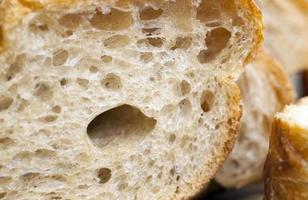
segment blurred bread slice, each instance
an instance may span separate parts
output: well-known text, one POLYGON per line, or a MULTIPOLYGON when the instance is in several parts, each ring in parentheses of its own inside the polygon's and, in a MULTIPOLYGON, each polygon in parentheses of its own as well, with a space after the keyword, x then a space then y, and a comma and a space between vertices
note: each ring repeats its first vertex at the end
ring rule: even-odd
POLYGON ((150 199, 186 199, 198 192, 214 175, 233 147, 241 113, 239 89, 235 82, 244 70, 244 65, 256 52, 262 39, 261 14, 251 0, 192 0, 166 1, 162 0, 132 1, 100 0, 66 0, 3 0, 0 9, 1 44, 0 63, 0 192, 3 199, 150 199))
POLYGON ((268 140, 270 132, 272 118, 276 112, 280 111, 283 107, 283 106, 292 102, 294 94, 293 93, 292 87, 286 75, 277 63, 264 51, 260 51, 253 62, 247 65, 246 72, 243 74, 238 83, 240 87, 244 105, 243 108, 243 115, 241 121, 241 125, 238 138, 234 148, 222 168, 216 176, 216 181, 226 187, 233 187, 238 188, 249 184, 259 180, 262 178, 263 167, 268 148, 268 140))
POLYGON ((265 30, 265 41, 264 45, 270 50, 271 55, 279 61, 286 70, 287 73, 291 75, 308 68, 308 5, 308 0, 255 0, 260 7, 263 13, 264 18, 265 30))
POLYGON ((270 142, 270 146, 264 170, 265 184, 265 200, 301 200, 308 199, 308 120, 308 98, 304 98, 295 105, 287 106, 282 112, 275 115, 270 142))

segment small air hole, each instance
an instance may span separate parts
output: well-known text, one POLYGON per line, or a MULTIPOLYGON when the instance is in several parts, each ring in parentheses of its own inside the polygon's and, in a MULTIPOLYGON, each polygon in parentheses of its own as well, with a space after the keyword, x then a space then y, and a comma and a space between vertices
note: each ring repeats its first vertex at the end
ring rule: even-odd
POLYGON ((26 173, 20 176, 20 179, 25 182, 29 182, 34 179, 35 179, 40 176, 40 173, 33 172, 29 172, 27 173, 26 173))
POLYGON ((0 111, 6 110, 7 109, 11 106, 13 102, 13 98, 12 98, 8 96, 0 95, 0 111))
POLYGON ((150 62, 153 58, 153 53, 151 52, 143 52, 142 54, 141 52, 140 59, 141 60, 145 63, 146 63, 150 62))
POLYGON ((192 109, 192 106, 190 101, 188 100, 190 99, 186 99, 182 100, 179 104, 179 105, 183 115, 186 117, 187 116, 191 113, 192 109))
POLYGON ((180 37, 176 38, 176 43, 171 49, 171 50, 180 49, 187 49, 191 46, 192 42, 192 38, 188 36, 184 37, 180 37))
POLYGON ((155 9, 151 7, 147 7, 143 8, 140 12, 140 16, 139 14, 141 20, 151 20, 156 19, 160 17, 162 15, 163 11, 162 9, 155 9))
POLYGON ((160 190, 159 186, 155 186, 152 191, 154 192, 152 193, 158 193, 160 190))
POLYGON ((18 55, 15 59, 15 60, 10 66, 7 71, 7 72, 6 76, 8 81, 15 77, 20 71, 21 73, 21 71, 26 60, 26 55, 24 54, 20 54, 22 55, 18 55))
POLYGON ((0 138, 0 147, 4 149, 5 148, 6 148, 15 144, 15 143, 12 139, 8 137, 3 137, 5 138, 0 138))
POLYGON ((2 198, 6 197, 7 193, 8 192, 1 192, 0 195, 0 199, 2 199, 2 198))
POLYGON ((58 117, 54 115, 50 115, 40 118, 41 121, 47 123, 53 122, 56 121, 56 120, 58 117))
POLYGON ((147 40, 151 46, 157 47, 161 47, 163 44, 163 40, 160 38, 147 38, 147 40))
POLYGON ((189 83, 185 80, 183 80, 182 82, 181 80, 180 86, 181 92, 183 96, 190 93, 191 89, 191 87, 189 83))
POLYGON ((100 180, 99 183, 103 184, 108 182, 110 179, 112 175, 111 170, 108 168, 101 168, 98 170, 98 174, 97 175, 100 180))
POLYGON ((100 70, 95 66, 90 66, 89 71, 92 73, 96 73, 100 70))
POLYGON ((146 34, 146 36, 158 35, 159 34, 161 29, 159 28, 144 28, 143 27, 142 32, 146 34))
POLYGON ((84 89, 86 89, 88 87, 89 81, 89 80, 81 78, 77 78, 76 81, 78 85, 79 85, 84 89))
POLYGON ((74 33, 72 30, 68 30, 66 31, 62 33, 61 32, 61 36, 65 38, 66 37, 72 36, 74 33))
POLYGON ((112 57, 111 56, 103 55, 102 57, 101 55, 101 60, 106 63, 110 63, 112 61, 112 57))
POLYGON ((30 23, 29 21, 29 30, 34 33, 43 33, 49 30, 49 29, 48 25, 53 26, 51 25, 55 23, 54 22, 50 17, 45 14, 41 13, 43 14, 36 15, 35 18, 34 17, 30 23))
POLYGON ((176 139, 176 135, 174 134, 170 134, 169 139, 169 144, 173 144, 174 143, 176 139))
POLYGON ((67 79, 63 78, 60 80, 60 85, 63 86, 67 85, 68 82, 67 79))
POLYGON ((115 74, 111 73, 109 74, 108 74, 104 77, 105 78, 101 80, 101 85, 106 88, 109 89, 113 90, 117 90, 121 88, 122 86, 121 78, 115 74))
POLYGON ((112 31, 121 30, 129 28, 133 22, 133 19, 130 12, 126 12, 116 9, 114 9, 112 8, 109 13, 103 14, 100 12, 98 10, 90 20, 90 24, 94 27, 101 30, 112 31))
POLYGON ((57 105, 52 108, 52 112, 56 113, 60 113, 61 111, 61 107, 58 105, 57 105))
POLYGON ((104 46, 108 48, 112 48, 123 47, 129 44, 129 37, 124 35, 116 35, 112 36, 104 40, 104 46))
POLYGON ((51 99, 53 96, 53 92, 51 88, 47 83, 43 82, 40 82, 36 84, 34 90, 34 95, 38 97, 42 100, 46 101, 51 99))
POLYGON ((146 183, 148 183, 152 182, 152 178, 153 180, 152 176, 148 176, 146 179, 146 183))
POLYGON ((169 170, 171 171, 169 171, 171 176, 174 176, 175 174, 175 168, 174 167, 169 170))
POLYGON ((70 29, 74 29, 76 28, 82 23, 83 19, 80 15, 76 14, 67 14, 63 16, 59 19, 59 24, 66 27, 70 29))
POLYGON ((149 168, 150 167, 154 166, 155 162, 154 160, 150 160, 148 163, 149 168))
POLYGON ((64 64, 67 60, 69 55, 68 51, 61 49, 53 53, 53 65, 55 66, 59 66, 64 64))
POLYGON ((198 8, 197 9, 197 19, 205 23, 210 22, 214 22, 219 21, 221 14, 223 13, 220 6, 218 1, 216 0, 202 0, 198 8))
POLYGON ((127 188, 128 184, 126 183, 120 183, 119 186, 119 190, 120 192, 125 190, 127 188))
POLYGON ((204 113, 205 112, 209 112, 211 109, 214 103, 215 99, 214 93, 210 91, 207 90, 203 92, 201 98, 201 107, 204 113))

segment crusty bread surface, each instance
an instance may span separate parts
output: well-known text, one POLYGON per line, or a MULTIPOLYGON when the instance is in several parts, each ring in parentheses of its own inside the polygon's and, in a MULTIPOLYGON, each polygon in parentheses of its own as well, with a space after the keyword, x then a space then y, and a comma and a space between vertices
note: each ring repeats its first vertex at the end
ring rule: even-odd
POLYGON ((32 199, 109 199, 185 199, 195 194, 210 180, 229 153, 233 145, 241 114, 240 93, 235 82, 244 69, 244 63, 249 61, 257 50, 262 38, 261 14, 250 0, 192 0, 165 1, 161 0, 118 0, 2 0, 0 7, 0 194, 0 199, 32 199))
POLYGON ((269 151, 264 170, 265 182, 265 200, 301 200, 308 199, 308 193, 307 189, 308 181, 308 166, 307 168, 308 159, 308 98, 303 99, 296 105, 287 106, 281 113, 276 114, 274 119, 269 151))
POLYGON ((219 172, 216 176, 216 181, 227 188, 239 188, 261 180, 263 173, 263 168, 267 153, 272 119, 275 113, 282 110, 285 105, 292 103, 294 97, 294 93, 291 84, 286 75, 277 62, 275 61, 264 50, 259 52, 254 61, 248 65, 245 72, 240 79, 238 83, 240 87, 243 100, 243 115, 237 141, 230 155, 219 172))

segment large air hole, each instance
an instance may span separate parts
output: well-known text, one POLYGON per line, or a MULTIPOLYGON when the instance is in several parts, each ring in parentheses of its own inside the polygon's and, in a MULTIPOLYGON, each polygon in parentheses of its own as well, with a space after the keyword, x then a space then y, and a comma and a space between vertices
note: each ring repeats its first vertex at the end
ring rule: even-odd
POLYGON ((292 81, 295 87, 297 98, 299 98, 303 97, 308 96, 308 70, 304 71, 301 71, 296 74, 292 77, 292 81))
POLYGON ((87 128, 87 132, 90 138, 94 145, 100 148, 109 146, 126 145, 124 144, 130 145, 137 142, 152 131, 155 127, 156 123, 156 120, 145 115, 139 109, 135 107, 130 105, 125 104, 118 107, 113 108, 102 113, 93 119, 89 124, 87 128))
POLYGON ((221 27, 219 28, 214 29, 206 34, 205 42, 207 49, 205 50, 200 51, 200 52, 198 56, 198 61, 199 59, 200 63, 207 63, 211 61, 216 58, 216 57, 227 45, 231 37, 231 32, 226 29, 226 28, 221 27))
POLYGON ((162 9, 155 9, 151 7, 146 7, 140 11, 140 19, 143 20, 151 20, 156 19, 160 17, 162 15, 163 11, 162 9))
POLYGON ((109 13, 103 14, 100 12, 98 10, 90 20, 90 24, 94 27, 101 30, 112 31, 118 30, 122 30, 127 28, 130 27, 133 22, 133 19, 130 12, 126 12, 116 9, 114 9, 112 8, 109 13))

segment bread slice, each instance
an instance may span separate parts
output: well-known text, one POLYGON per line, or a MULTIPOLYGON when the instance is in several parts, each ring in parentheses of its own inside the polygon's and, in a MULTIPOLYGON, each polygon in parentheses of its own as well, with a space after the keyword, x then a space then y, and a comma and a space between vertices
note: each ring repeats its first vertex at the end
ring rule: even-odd
POLYGON ((265 46, 269 49, 272 56, 278 60, 286 70, 288 74, 292 75, 300 71, 308 68, 308 45, 307 47, 308 39, 308 0, 256 0, 262 11, 264 16, 265 32, 265 46))
POLYGON ((238 137, 237 141, 229 157, 216 177, 216 181, 222 185, 229 188, 232 187, 238 188, 260 180, 262 177, 264 163, 268 149, 268 143, 270 132, 272 119, 275 113, 282 110, 284 105, 289 104, 293 101, 294 95, 291 84, 287 77, 281 68, 265 51, 260 51, 253 62, 247 66, 246 71, 239 80, 239 84, 244 103, 244 110, 238 137))
POLYGON ((0 94, 0 137, 0 193, 3 199, 180 199, 194 195, 213 176, 232 148, 241 113, 239 89, 234 82, 243 70, 243 66, 257 49, 262 39, 260 13, 251 1, 211 0, 195 1, 185 0, 170 1, 158 0, 153 1, 75 0, 3 0, 1 6, 2 13, 1 36, 2 51, 0 55, 0 94))
POLYGON ((270 141, 270 147, 267 159, 266 161, 264 174, 265 176, 265 200, 299 200, 308 199, 308 193, 307 189, 308 181, 308 135, 308 98, 303 99, 296 105, 287 106, 281 113, 276 114, 273 123, 272 133, 270 141))

